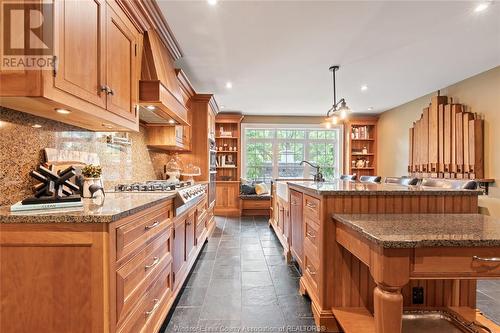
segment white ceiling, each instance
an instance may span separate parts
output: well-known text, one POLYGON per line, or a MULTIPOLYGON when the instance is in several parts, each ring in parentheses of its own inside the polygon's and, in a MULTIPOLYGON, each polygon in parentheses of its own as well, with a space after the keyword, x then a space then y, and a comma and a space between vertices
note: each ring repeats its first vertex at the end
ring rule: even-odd
POLYGON ((353 111, 362 113, 381 112, 484 71, 500 65, 500 3, 493 3, 483 12, 474 12, 478 2, 424 1, 220 1, 213 7, 205 1, 179 1, 157 0, 185 56, 176 63, 187 73, 197 92, 215 94, 218 104, 225 106, 224 111, 235 110, 254 115, 324 115, 332 103, 331 73, 328 69, 331 64, 340 64, 341 68, 337 75, 337 95, 345 98, 353 111), (234 83, 231 90, 224 88, 227 81, 234 83), (360 87, 367 84, 368 90, 362 93, 360 87))

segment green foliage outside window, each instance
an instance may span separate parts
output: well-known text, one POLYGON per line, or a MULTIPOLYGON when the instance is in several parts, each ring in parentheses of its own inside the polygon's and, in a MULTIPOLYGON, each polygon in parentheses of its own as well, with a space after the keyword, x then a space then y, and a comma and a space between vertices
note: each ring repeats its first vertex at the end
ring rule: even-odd
POLYGON ((299 165, 300 161, 307 160, 319 164, 326 179, 332 179, 338 175, 340 156, 339 146, 340 130, 302 129, 247 129, 244 133, 246 137, 246 144, 244 148, 246 164, 242 170, 246 170, 246 178, 254 180, 269 181, 274 176, 293 178, 311 177, 314 170, 306 166, 310 173, 305 175, 304 166, 299 165))

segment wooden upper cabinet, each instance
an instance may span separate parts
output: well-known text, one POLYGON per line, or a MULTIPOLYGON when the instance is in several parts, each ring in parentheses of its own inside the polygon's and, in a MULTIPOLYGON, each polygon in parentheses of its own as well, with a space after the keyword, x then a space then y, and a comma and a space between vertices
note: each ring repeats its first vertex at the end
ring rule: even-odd
POLYGON ((108 87, 107 109, 112 112, 121 116, 132 119, 136 119, 136 113, 134 107, 137 98, 136 93, 138 84, 137 65, 137 40, 136 33, 127 25, 126 20, 116 13, 112 7, 108 5, 106 17, 106 65, 107 89, 108 87))
POLYGON ((136 110, 139 92, 138 88, 141 56, 142 52, 142 36, 129 18, 115 0, 88 0, 82 1, 66 0, 54 0, 54 69, 26 70, 0 70, 0 106, 25 112, 92 130, 138 131, 139 123, 136 110), (59 108, 70 110, 71 114, 61 114, 54 111, 59 108))
POLYGON ((105 2, 101 0, 81 1, 67 1, 55 0, 54 53, 57 58, 57 70, 54 81, 54 87, 106 109, 106 93, 101 91, 101 86, 106 83, 105 70, 105 41, 104 37, 105 2))

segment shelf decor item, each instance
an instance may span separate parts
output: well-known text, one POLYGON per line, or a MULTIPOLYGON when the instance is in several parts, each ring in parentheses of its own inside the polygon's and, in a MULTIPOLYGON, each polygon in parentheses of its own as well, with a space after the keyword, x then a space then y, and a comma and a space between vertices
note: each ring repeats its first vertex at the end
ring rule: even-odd
POLYGON ((15 204, 10 207, 11 211, 18 211, 48 209, 59 208, 82 207, 80 195, 75 195, 74 192, 78 192, 79 188, 76 184, 72 183, 69 179, 75 176, 75 168, 69 167, 57 173, 53 172, 43 165, 39 165, 37 169, 30 172, 30 176, 41 182, 34 187, 34 196, 25 199, 15 204))
POLYGON ((82 197, 87 198, 92 198, 95 192, 101 191, 102 195, 104 193, 103 188, 102 180, 101 178, 102 170, 101 166, 97 165, 88 164, 81 170, 83 178, 81 192, 82 197))

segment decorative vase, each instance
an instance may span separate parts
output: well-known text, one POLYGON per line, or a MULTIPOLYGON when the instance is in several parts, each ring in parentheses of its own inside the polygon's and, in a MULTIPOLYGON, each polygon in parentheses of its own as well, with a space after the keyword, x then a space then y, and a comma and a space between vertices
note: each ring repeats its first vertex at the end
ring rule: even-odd
POLYGON ((81 196, 85 198, 90 198, 93 196, 92 195, 89 189, 91 185, 97 185, 101 187, 103 187, 102 180, 100 177, 94 178, 89 178, 85 177, 84 179, 83 177, 82 191, 81 196))

